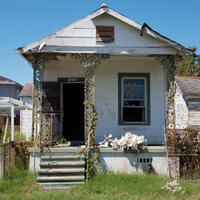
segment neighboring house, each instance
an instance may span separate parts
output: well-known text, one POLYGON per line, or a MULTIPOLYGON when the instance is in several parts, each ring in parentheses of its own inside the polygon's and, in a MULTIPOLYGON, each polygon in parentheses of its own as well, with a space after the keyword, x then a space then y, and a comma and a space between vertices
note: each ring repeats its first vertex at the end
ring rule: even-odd
POLYGON ((23 87, 23 86, 16 82, 10 79, 6 78, 2 76, 0 76, 0 97, 10 97, 15 99, 19 99, 19 94, 23 87))
MULTIPOLYGON (((26 135, 26 137, 27 139, 31 137, 32 129, 32 110, 21 110, 20 113, 20 132, 25 134, 28 133, 28 135, 26 135), (28 128, 28 132, 27 131, 28 128)), ((24 87, 20 93, 19 96, 21 101, 28 103, 32 105, 32 99, 33 87, 33 83, 26 83, 24 87)))
POLYGON ((200 77, 185 77, 177 76, 175 77, 176 85, 175 101, 176 121, 176 128, 178 129, 182 129, 188 127, 186 126, 191 126, 196 128, 200 131, 200 77))
MULTIPOLYGON (((44 38, 24 47, 18 48, 17 52, 33 66, 35 76, 34 83, 42 82, 44 94, 42 108, 43 118, 47 120, 50 118, 53 120, 53 140, 58 142, 62 136, 68 140, 85 141, 85 119, 87 119, 84 103, 86 98, 95 102, 98 117, 96 137, 96 142, 102 141, 105 135, 111 134, 115 137, 119 138, 127 132, 131 132, 140 135, 144 135, 147 140, 149 145, 161 145, 163 141, 163 129, 166 119, 169 126, 173 126, 173 105, 174 90, 173 86, 174 68, 173 60, 176 55, 185 55, 189 50, 183 46, 165 37, 153 30, 146 24, 141 25, 113 10, 102 4, 102 7, 86 17, 44 38), (44 70, 41 69, 44 63, 44 70)), ((36 86, 35 93, 35 97, 39 97, 40 93, 40 86, 36 86)), ((36 102, 38 108, 40 104, 38 99, 36 102)))
MULTIPOLYGON (((6 78, 2 76, 0 76, 0 97, 11 97, 11 98, 19 100, 19 94, 23 87, 23 86, 16 82, 10 79, 6 78)), ((19 111, 16 111, 15 114, 16 114, 15 123, 17 125, 19 125, 19 111)), ((4 121, 4 118, 1 114, 0 119, 0 126, 3 125, 4 121)))

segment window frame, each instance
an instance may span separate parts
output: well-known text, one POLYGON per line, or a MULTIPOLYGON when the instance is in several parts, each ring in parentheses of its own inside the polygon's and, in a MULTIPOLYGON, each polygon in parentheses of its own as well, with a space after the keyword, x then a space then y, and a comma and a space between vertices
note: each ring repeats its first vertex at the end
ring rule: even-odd
POLYGON ((150 73, 119 73, 118 76, 118 114, 118 124, 121 125, 150 125, 150 73), (127 78, 128 79, 142 79, 146 81, 144 81, 145 93, 145 102, 144 104, 146 109, 145 110, 145 122, 123 122, 123 84, 123 80, 127 78))
POLYGON ((115 39, 115 27, 113 26, 107 26, 97 25, 96 27, 96 42, 99 43, 114 43, 115 39), (109 32, 114 34, 109 36, 109 33, 106 37, 106 35, 104 36, 100 35, 101 32, 109 32), (105 39, 107 37, 111 39, 105 40, 105 39), (112 29, 110 30, 105 30, 107 29, 112 29), (99 34, 99 35, 98 37, 97 34, 99 34))

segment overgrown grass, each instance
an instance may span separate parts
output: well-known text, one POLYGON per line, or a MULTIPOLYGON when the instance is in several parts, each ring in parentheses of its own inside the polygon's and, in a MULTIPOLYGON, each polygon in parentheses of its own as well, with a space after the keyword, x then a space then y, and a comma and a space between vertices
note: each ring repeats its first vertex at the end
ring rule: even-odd
POLYGON ((0 181, 0 199, 20 199, 20 196, 31 194, 35 194, 33 193, 40 189, 34 180, 34 175, 27 170, 21 170, 14 167, 10 167, 6 172, 5 178, 4 179, 0 181))
MULTIPOLYGON (((20 133, 20 128, 17 126, 15 126, 14 135, 15 139, 19 139, 21 141, 26 141, 26 138, 24 134, 20 133)), ((11 128, 12 127, 8 126, 6 137, 6 143, 10 138, 11 140, 11 128)), ((0 146, 2 145, 4 136, 5 128, 5 126, 2 126, 2 133, 0 135, 0 146)))
POLYGON ((73 187, 68 190, 59 190, 45 191, 41 190, 37 184, 34 180, 34 175, 25 170, 19 170, 11 168, 7 174, 6 180, 0 181, 0 200, 7 199, 21 200, 44 199, 46 200, 51 199, 65 199, 70 200, 74 199, 79 200, 79 199, 84 200, 118 200, 122 199, 127 200, 164 200, 168 199, 173 200, 177 199, 188 200, 196 200, 200 199, 200 194, 199 190, 200 186, 200 181, 198 180, 195 181, 179 180, 180 186, 185 190, 184 194, 180 193, 175 195, 169 194, 161 189, 169 180, 163 177, 148 175, 134 174, 130 175, 124 174, 107 173, 98 175, 93 178, 87 183, 77 186, 73 187))

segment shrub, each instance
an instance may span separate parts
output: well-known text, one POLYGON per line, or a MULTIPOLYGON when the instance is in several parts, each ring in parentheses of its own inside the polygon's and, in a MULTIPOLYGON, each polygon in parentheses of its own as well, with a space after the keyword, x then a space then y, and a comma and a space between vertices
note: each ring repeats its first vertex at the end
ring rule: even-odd
POLYGON ((166 129, 166 133, 168 149, 169 154, 172 154, 172 158, 175 162, 176 158, 175 160, 176 155, 180 156, 180 174, 182 177, 195 178, 200 177, 200 144, 198 141, 197 137, 198 133, 196 129, 191 127, 187 127, 187 128, 181 130, 173 129, 166 129))

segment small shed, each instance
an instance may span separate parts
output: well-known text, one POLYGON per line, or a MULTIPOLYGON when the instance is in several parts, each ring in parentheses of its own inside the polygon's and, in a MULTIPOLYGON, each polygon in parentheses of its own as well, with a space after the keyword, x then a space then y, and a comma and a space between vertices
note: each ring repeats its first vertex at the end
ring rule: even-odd
POLYGON ((176 128, 178 129, 182 129, 188 127, 186 126, 191 126, 196 128, 200 130, 200 77, 186 77, 176 76, 175 79, 176 84, 175 101, 176 121, 176 128))
MULTIPOLYGON (((28 133, 26 136, 27 139, 30 138, 32 130, 32 110, 21 110, 20 113, 20 132, 25 134, 28 133)), ((24 87, 20 93, 19 96, 21 101, 25 102, 32 105, 32 99, 33 83, 26 83, 24 87)))

